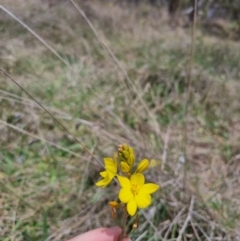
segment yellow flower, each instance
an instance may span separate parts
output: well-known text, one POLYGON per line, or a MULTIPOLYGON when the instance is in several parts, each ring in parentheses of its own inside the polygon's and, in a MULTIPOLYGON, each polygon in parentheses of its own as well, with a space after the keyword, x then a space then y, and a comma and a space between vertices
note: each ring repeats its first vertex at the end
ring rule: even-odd
POLYGON ((141 173, 145 171, 149 166, 149 161, 147 159, 143 159, 138 165, 135 173, 141 173))
POLYGON ((130 179, 130 180, 126 177, 117 175, 121 188, 119 194, 119 199, 120 199, 122 203, 126 203, 127 205, 127 210, 129 214, 129 215, 134 216, 137 210, 137 208, 144 208, 148 207, 151 203, 152 202, 150 193, 151 194, 155 192, 156 192, 159 187, 159 185, 153 183, 149 183, 145 184, 145 178, 143 174, 139 173, 135 174, 133 174, 130 179))
POLYGON ((114 155, 114 158, 104 158, 104 163, 106 171, 100 172, 100 174, 103 179, 97 182, 96 185, 96 186, 103 187, 103 188, 107 186, 112 180, 115 176, 117 172, 117 157, 118 156, 114 155))

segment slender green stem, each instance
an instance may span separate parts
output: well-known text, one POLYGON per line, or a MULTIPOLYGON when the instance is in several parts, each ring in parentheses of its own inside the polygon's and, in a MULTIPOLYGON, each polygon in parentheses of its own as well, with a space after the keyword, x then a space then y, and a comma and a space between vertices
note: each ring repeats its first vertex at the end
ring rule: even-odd
POLYGON ((126 233, 126 226, 128 225, 126 225, 128 214, 126 209, 126 205, 123 209, 124 214, 123 212, 122 224, 122 228, 121 226, 122 230, 121 233, 118 239, 118 241, 122 241, 126 233))

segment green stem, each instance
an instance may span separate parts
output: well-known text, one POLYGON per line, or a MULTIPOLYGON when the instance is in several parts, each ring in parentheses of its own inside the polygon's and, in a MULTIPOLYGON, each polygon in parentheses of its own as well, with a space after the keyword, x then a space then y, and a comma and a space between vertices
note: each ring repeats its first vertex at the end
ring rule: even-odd
POLYGON ((122 230, 121 233, 118 239, 118 241, 122 241, 124 237, 124 236, 126 233, 126 223, 128 215, 127 212, 126 207, 126 205, 123 209, 124 214, 123 212, 122 224, 122 228, 121 226, 122 230))

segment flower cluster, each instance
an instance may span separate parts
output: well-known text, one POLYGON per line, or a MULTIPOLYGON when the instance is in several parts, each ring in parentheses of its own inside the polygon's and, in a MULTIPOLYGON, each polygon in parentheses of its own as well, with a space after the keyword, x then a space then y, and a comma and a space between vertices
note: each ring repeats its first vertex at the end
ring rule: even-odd
MULTIPOLYGON (((151 198, 151 194, 157 191, 159 187, 159 185, 152 183, 145 183, 145 178, 143 173, 149 166, 149 162, 147 159, 143 159, 137 166, 134 171, 135 157, 134 151, 132 147, 125 144, 120 144, 118 147, 118 154, 114 154, 113 158, 104 158, 105 171, 100 172, 102 179, 95 184, 100 187, 106 187, 116 176, 121 188, 119 192, 118 197, 121 203, 114 201, 109 203, 114 210, 119 208, 123 206, 127 212, 130 216, 134 216, 136 213, 138 208, 141 209, 148 207, 152 202, 151 198)), ((112 212, 113 217, 115 218, 115 212, 112 212)))

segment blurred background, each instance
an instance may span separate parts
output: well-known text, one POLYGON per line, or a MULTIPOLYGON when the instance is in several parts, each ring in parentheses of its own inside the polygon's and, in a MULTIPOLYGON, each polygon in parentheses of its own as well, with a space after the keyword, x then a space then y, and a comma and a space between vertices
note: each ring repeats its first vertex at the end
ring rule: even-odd
POLYGON ((97 227, 113 226, 108 201, 117 199, 118 187, 114 183, 106 189, 99 189, 95 185, 102 167, 99 163, 106 157, 111 157, 121 142, 134 146, 138 161, 146 158, 150 159, 151 167, 147 172, 147 182, 153 181, 161 185, 161 190, 154 195, 153 203, 148 209, 139 212, 139 228, 130 233, 131 240, 239 240, 240 220, 240 165, 240 104, 240 44, 240 4, 238 0, 226 1, 208 0, 196 1, 197 11, 194 12, 194 1, 180 0, 85 1, 43 0, 2 0, 0 7, 0 218, 0 240, 9 241, 15 240, 34 241, 66 240, 78 234, 97 227), (40 103, 70 131, 68 132, 8 77, 3 70, 40 103), (92 157, 74 138, 71 133, 97 158, 92 157), (198 19, 194 26, 194 13, 198 19))

